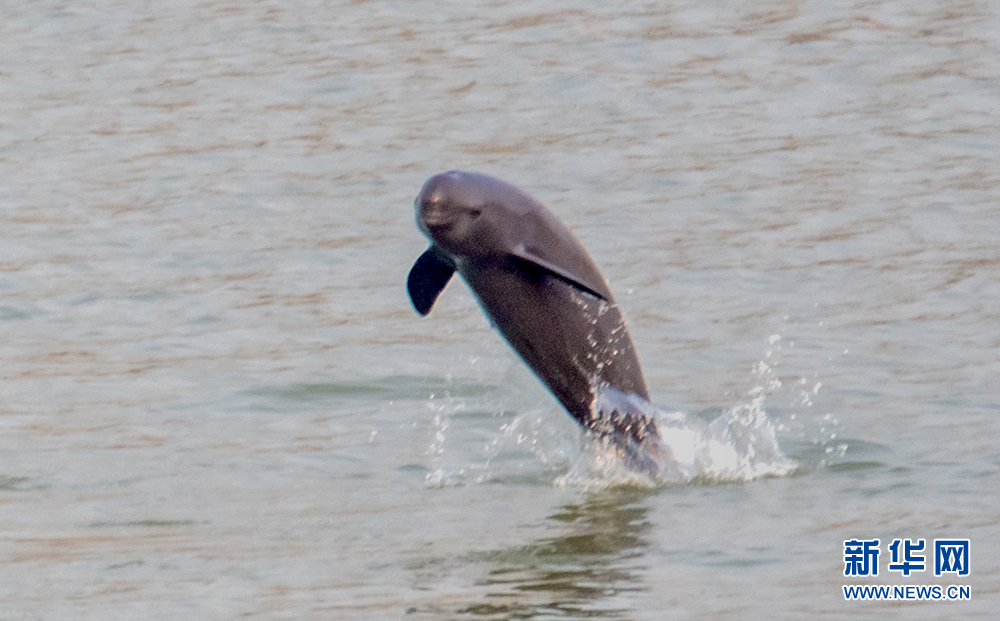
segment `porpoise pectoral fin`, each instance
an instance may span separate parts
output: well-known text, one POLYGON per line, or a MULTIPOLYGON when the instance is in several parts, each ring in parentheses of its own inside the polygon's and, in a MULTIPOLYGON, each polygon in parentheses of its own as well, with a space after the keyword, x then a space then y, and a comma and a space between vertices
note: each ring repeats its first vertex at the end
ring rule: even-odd
POLYGON ((436 299, 451 278, 455 270, 455 266, 447 260, 432 246, 417 259, 409 273, 407 281, 407 289, 412 303, 416 311, 422 316, 428 315, 436 299))
POLYGON ((518 245, 512 251, 512 255, 522 260, 532 264, 550 273, 583 291, 599 298, 607 302, 611 302, 610 293, 601 279, 596 282, 582 274, 576 274, 553 263, 539 256, 522 245, 518 245))

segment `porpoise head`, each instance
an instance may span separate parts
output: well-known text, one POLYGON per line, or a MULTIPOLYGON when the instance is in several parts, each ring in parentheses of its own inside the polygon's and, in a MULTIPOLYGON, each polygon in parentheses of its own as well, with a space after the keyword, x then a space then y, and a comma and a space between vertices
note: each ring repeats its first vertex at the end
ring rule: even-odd
POLYGON ((453 257, 478 257, 507 251, 506 240, 513 220, 533 207, 535 201, 515 187, 485 174, 460 171, 449 171, 431 177, 424 185, 415 202, 416 220, 419 229, 436 245, 453 257))

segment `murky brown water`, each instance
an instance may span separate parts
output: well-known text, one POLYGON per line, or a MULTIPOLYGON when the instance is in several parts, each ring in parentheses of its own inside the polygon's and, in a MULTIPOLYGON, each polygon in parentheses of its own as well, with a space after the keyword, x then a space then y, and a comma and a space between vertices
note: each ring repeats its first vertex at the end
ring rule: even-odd
MULTIPOLYGON (((385 619, 989 618, 998 590, 1000 351, 1000 8, 991 2, 624 2, 611 7, 588 2, 61 2, 6 2, 0 17, 0 619, 385 619), (497 174, 534 193, 573 228, 602 268, 627 316, 656 404, 706 418, 760 396, 785 451, 802 466, 795 476, 738 484, 623 488, 589 474, 576 427, 492 332, 462 284, 452 283, 429 318, 417 318, 404 295, 404 275, 426 244, 413 225, 411 203, 426 176, 454 167, 497 174), (910 583, 971 584, 973 602, 845 603, 842 542, 855 537, 971 538, 973 571, 968 578, 921 576, 910 583)), ((872 583, 906 582, 891 572, 872 583)))

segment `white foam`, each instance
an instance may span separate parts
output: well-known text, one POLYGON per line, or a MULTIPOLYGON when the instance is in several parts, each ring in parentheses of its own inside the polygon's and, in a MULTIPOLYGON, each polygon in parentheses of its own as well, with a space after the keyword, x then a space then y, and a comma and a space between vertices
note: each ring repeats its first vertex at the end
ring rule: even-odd
POLYGON ((598 400, 602 405, 637 410, 656 420, 661 438, 659 442, 644 443, 642 449, 659 468, 653 476, 629 471, 620 452, 607 442, 590 438, 585 443, 584 450, 568 472, 556 481, 557 485, 604 486, 628 484, 655 485, 700 482, 713 483, 744 482, 766 477, 786 476, 797 467, 780 450, 773 425, 762 408, 760 397, 726 411, 711 422, 679 412, 673 413, 665 412, 635 396, 608 391, 598 400))

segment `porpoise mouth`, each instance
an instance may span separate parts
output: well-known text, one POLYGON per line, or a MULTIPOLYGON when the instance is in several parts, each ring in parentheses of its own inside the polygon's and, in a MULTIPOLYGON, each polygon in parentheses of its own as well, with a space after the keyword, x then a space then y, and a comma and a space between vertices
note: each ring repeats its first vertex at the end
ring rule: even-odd
POLYGON ((430 227, 438 227, 449 224, 452 218, 447 209, 444 209, 441 204, 434 202, 427 202, 420 205, 418 212, 418 220, 423 226, 430 227))

